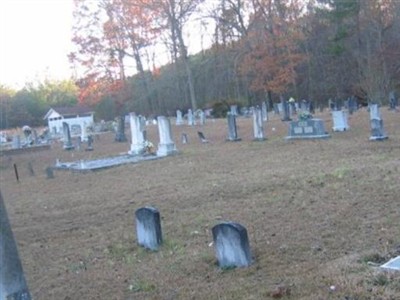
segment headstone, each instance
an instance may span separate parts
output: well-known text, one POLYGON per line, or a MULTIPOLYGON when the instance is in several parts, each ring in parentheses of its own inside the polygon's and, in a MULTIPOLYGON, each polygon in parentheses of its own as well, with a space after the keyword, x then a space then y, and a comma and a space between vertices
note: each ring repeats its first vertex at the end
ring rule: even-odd
POLYGON ((289 125, 289 131, 288 136, 284 139, 315 139, 328 138, 331 136, 326 133, 323 120, 319 119, 309 119, 305 120, 291 121, 289 125))
POLYGON ((238 114, 238 106, 236 105, 231 105, 230 108, 230 113, 235 116, 239 115, 238 114))
POLYGON ((205 125, 206 116, 205 115, 204 111, 200 110, 199 110, 198 114, 199 118, 199 124, 201 125, 205 125))
POLYGON ((232 222, 225 222, 217 225, 212 228, 212 232, 214 244, 214 247, 219 266, 223 268, 234 267, 248 267, 252 262, 250 249, 246 227, 245 229, 241 224, 232 222))
POLYGON ((261 141, 265 140, 264 134, 262 110, 258 107, 255 107, 253 111, 253 124, 254 140, 257 141, 261 141))
POLYGON ((80 137, 82 142, 83 142, 87 141, 88 137, 87 131, 87 127, 86 122, 83 121, 81 124, 81 135, 80 137))
POLYGON ((203 133, 203 132, 198 131, 197 134, 198 132, 198 136, 201 142, 203 143, 207 143, 209 142, 205 137, 203 133))
POLYGON ((63 141, 64 142, 63 149, 66 150, 70 150, 74 149, 74 147, 72 143, 71 138, 70 129, 68 123, 64 122, 63 123, 63 136, 64 134, 63 141))
POLYGON ((188 116, 188 125, 190 126, 194 126, 195 124, 194 114, 193 113, 191 109, 188 109, 187 118, 188 116))
POLYGON ((176 125, 182 125, 183 123, 182 111, 178 110, 176 112, 177 117, 176 118, 176 125))
POLYGON ((383 126, 383 121, 380 114, 380 110, 378 104, 371 104, 369 105, 370 113, 370 117, 371 135, 369 139, 369 140, 378 141, 388 139, 388 137, 385 132, 383 126))
POLYGON ((282 121, 291 121, 289 107, 289 103, 282 98, 281 100, 282 110, 282 121))
POLYGON ((333 131, 337 132, 338 131, 345 131, 349 129, 347 113, 344 111, 332 111, 333 123, 333 131))
POLYGON ((133 113, 130 113, 130 119, 131 141, 131 145, 130 149, 129 154, 134 155, 140 155, 144 154, 145 150, 145 140, 143 122, 142 123, 140 117, 133 113))
POLYGON ((186 133, 182 133, 181 140, 182 144, 187 144, 188 142, 188 138, 186 133))
POLYGON ((349 98, 349 104, 348 102, 349 109, 348 107, 349 113, 349 114, 353 114, 354 112, 358 110, 358 104, 357 100, 355 96, 353 96, 349 98))
POLYGON ((264 122, 268 121, 268 114, 267 105, 265 101, 263 101, 261 107, 262 115, 262 119, 264 122))
POLYGON ((391 91, 389 94, 389 109, 392 110, 396 110, 396 109, 398 105, 398 100, 394 91, 391 91))
POLYGON ((20 136, 18 135, 13 135, 12 142, 12 147, 13 149, 17 149, 21 148, 21 143, 20 136))
POLYGON ((117 124, 116 128, 115 141, 118 142, 126 142, 127 140, 125 133, 125 117, 122 115, 117 117, 117 124))
POLYGON ((90 136, 87 136, 87 146, 85 150, 86 151, 92 151, 94 150, 93 146, 93 142, 94 140, 92 135, 88 135, 90 136))
POLYGON ((27 285, 18 252, 16 243, 12 231, 3 198, 0 191, 0 300, 30 300, 31 298, 27 285))
POLYGON ((152 207, 144 207, 139 209, 135 211, 136 223, 137 240, 139 245, 143 247, 154 251, 157 250, 162 243, 162 234, 161 227, 160 214, 158 210, 152 207))
POLYGON ((46 171, 47 179, 52 179, 56 178, 54 176, 54 172, 52 167, 47 167, 45 171, 46 171))
POLYGON ((158 126, 159 132, 160 142, 158 146, 157 155, 160 156, 165 156, 172 155, 177 153, 177 150, 175 144, 172 139, 171 127, 169 119, 163 116, 159 116, 157 119, 158 126))
POLYGON ((228 129, 228 136, 227 140, 230 141, 239 141, 241 140, 238 136, 236 122, 236 115, 233 114, 229 112, 227 113, 228 129))

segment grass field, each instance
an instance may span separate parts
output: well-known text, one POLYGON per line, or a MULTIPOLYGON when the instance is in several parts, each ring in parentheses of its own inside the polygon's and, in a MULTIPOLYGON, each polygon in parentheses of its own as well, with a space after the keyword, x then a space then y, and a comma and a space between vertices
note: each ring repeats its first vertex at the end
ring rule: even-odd
MULTIPOLYGON (((34 299, 277 299, 400 299, 400 274, 380 272, 373 266, 400 254, 400 114, 383 108, 382 113, 389 140, 382 142, 370 142, 369 112, 362 110, 349 117, 350 131, 332 134, 331 139, 284 141, 288 125, 274 115, 266 124, 267 141, 253 142, 252 119, 237 119, 240 142, 226 142, 227 120, 210 120, 202 127, 172 126, 173 135, 180 154, 155 161, 126 165, 84 174, 55 170, 55 179, 46 179, 45 168, 57 160, 70 161, 115 155, 129 150, 129 143, 114 143, 112 133, 102 134, 99 141, 95 141, 93 152, 62 150, 62 144, 54 143, 51 150, 1 157, 0 168, 1 189, 18 246, 28 284, 34 299), (222 270, 217 267, 212 242, 211 227, 225 220, 238 222, 247 228, 254 262, 249 268, 222 270), (157 207, 161 213, 164 244, 158 252, 149 252, 136 245, 134 210, 146 205, 157 207), (197 137, 197 130, 203 131, 210 143, 202 145, 197 137), (189 144, 180 144, 182 132, 188 133, 189 144), (20 183, 15 180, 13 163, 19 167, 20 183), (29 176, 28 163, 33 165, 35 176, 29 176)), ((148 127, 148 137, 156 145, 158 141, 157 126, 148 127)), ((329 132, 332 125, 329 112, 316 115, 324 120, 329 132)))

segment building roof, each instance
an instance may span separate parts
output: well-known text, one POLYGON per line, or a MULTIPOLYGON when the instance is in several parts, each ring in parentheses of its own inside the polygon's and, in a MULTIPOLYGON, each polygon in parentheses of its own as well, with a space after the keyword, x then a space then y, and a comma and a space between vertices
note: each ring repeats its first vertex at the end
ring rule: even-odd
POLYGON ((44 119, 47 119, 50 114, 54 111, 63 116, 74 116, 78 115, 89 114, 94 113, 93 109, 92 109, 87 106, 81 105, 76 105, 78 106, 64 107, 56 107, 52 108, 48 111, 44 117, 44 119))

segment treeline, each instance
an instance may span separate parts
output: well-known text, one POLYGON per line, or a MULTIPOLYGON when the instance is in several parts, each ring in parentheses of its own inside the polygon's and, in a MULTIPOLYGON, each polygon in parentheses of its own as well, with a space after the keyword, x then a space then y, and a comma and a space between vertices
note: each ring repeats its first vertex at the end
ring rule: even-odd
POLYGON ((96 6, 89 0, 78 0, 75 14, 77 22, 74 39, 78 50, 71 54, 71 60, 86 69, 89 75, 80 80, 81 94, 80 101, 87 103, 99 103, 117 114, 126 111, 134 111, 144 114, 174 114, 176 109, 201 108, 222 102, 252 105, 267 100, 271 103, 284 98, 309 99, 317 105, 336 98, 343 99, 353 96, 364 102, 387 103, 389 92, 400 88, 400 0, 377 0, 373 1, 355 0, 216 0, 211 2, 199 0, 99 0, 96 6), (188 43, 192 43, 184 33, 192 28, 189 20, 194 20, 206 27, 206 32, 213 32, 213 44, 195 55, 188 56, 188 43), (155 67, 158 52, 163 45, 170 55, 169 63, 160 68, 155 67), (126 71, 130 66, 136 68, 136 75, 132 77, 126 76, 126 71))
POLYGON ((329 99, 346 99, 351 96, 357 97, 359 101, 387 104, 390 91, 400 92, 400 1, 394 0, 203 0, 75 0, 75 21, 73 41, 76 51, 69 56, 70 60, 85 76, 60 89, 48 82, 35 87, 30 86, 14 93, 0 91, 0 127, 7 127, 43 124, 42 117, 50 106, 72 105, 78 102, 94 107, 97 119, 111 120, 116 116, 132 111, 146 115, 175 115, 175 109, 184 110, 234 104, 250 106, 267 100, 271 104, 290 97, 312 100, 316 106, 321 104, 326 105, 329 99), (194 55, 188 55, 188 44, 202 41, 200 32, 197 39, 187 37, 194 25, 212 34, 212 44, 194 55), (168 58, 162 67, 158 67, 157 60, 161 53, 168 53, 168 58))
POLYGON ((34 126, 42 126, 47 123, 42 119, 51 107, 70 106, 77 104, 78 100, 78 88, 74 81, 69 80, 61 81, 53 81, 47 80, 42 83, 36 84, 28 84, 19 91, 0 85, 0 129, 20 127, 25 125, 34 126))

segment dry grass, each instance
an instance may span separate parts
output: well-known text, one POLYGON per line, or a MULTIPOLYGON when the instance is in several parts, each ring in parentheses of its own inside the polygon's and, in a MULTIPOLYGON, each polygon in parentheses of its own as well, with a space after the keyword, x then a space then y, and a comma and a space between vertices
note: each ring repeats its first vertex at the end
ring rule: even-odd
MULTIPOLYGON (((252 142, 252 119, 238 119, 240 142, 225 142, 227 127, 225 120, 210 121, 202 127, 173 126, 173 132, 180 154, 160 160, 122 166, 86 174, 57 171, 54 179, 46 179, 44 170, 58 158, 65 161, 114 155, 129 150, 129 143, 114 143, 112 134, 105 134, 94 144, 95 152, 65 152, 58 143, 47 151, 1 158, 0 172, 1 188, 8 210, 31 292, 35 299, 271 299, 397 299, 400 292, 400 276, 377 271, 366 263, 377 258, 387 258, 400 254, 399 198, 400 184, 400 114, 382 110, 389 141, 369 142, 368 112, 361 111, 350 117, 351 131, 332 134, 332 139, 286 142, 283 138, 287 133, 287 125, 274 116, 267 124, 267 142, 252 142), (237 221, 247 228, 255 263, 247 269, 220 270, 216 265, 213 249, 209 245, 212 240, 211 227, 223 220, 237 221), (160 210, 165 243, 157 253, 149 252, 136 245, 134 211, 143 205, 152 205, 160 210), (197 137, 197 130, 202 130, 211 143, 202 145, 197 137), (16 183, 12 164, 18 165, 21 181, 16 183), (180 138, 182 131, 189 135, 189 144, 181 145, 180 138), (30 177, 27 166, 31 161, 36 174, 30 177)), ((155 145, 158 139, 156 126, 149 126, 148 135, 155 145)), ((332 126, 328 113, 320 114, 328 130, 332 126)))

